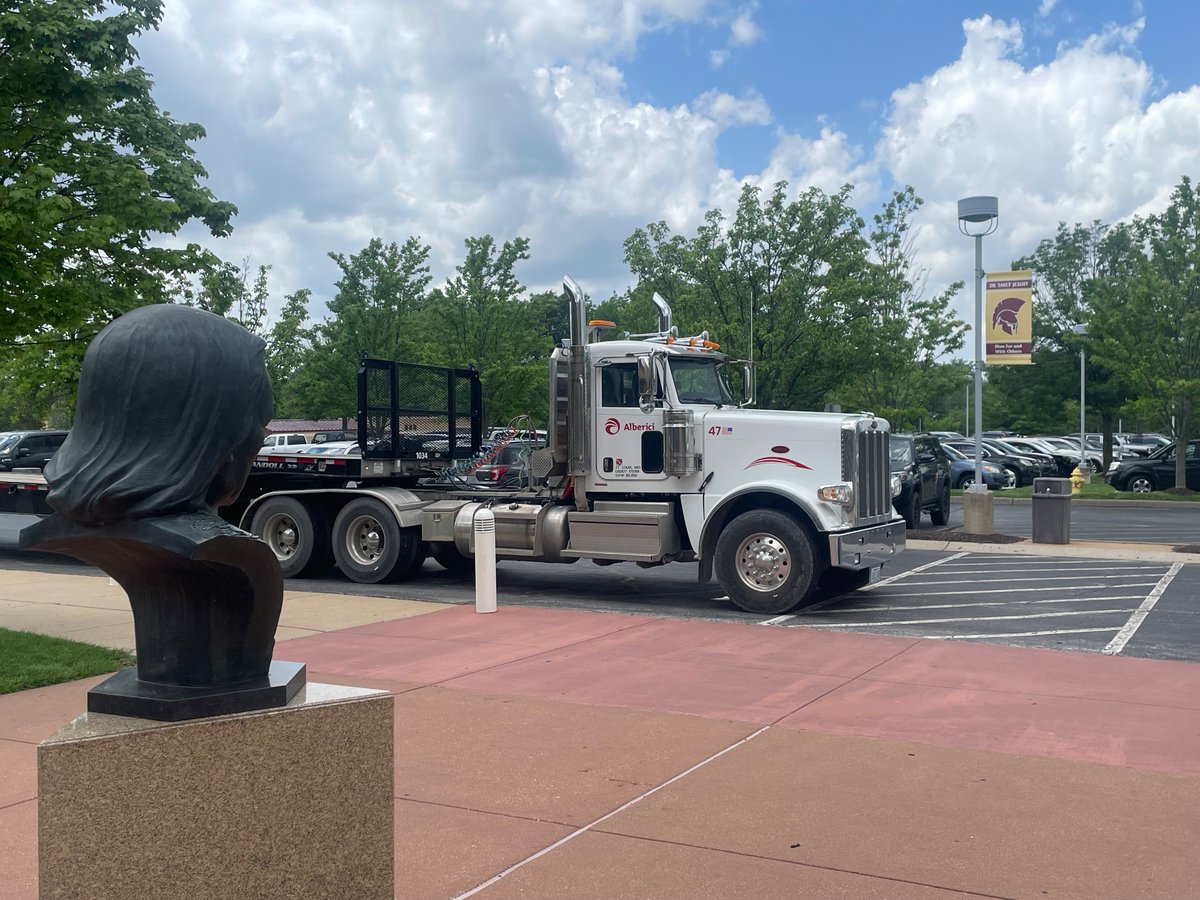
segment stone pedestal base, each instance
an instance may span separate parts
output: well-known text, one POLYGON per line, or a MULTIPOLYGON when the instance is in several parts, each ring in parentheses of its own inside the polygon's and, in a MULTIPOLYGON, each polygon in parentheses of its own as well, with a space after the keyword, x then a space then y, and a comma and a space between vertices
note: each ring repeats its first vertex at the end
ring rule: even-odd
POLYGON ((989 491, 978 491, 968 490, 963 492, 964 510, 964 532, 971 534, 991 534, 995 533, 993 499, 989 491))
POLYGON ((393 898, 393 701, 385 692, 310 683, 287 707, 177 723, 169 723, 93 713, 84 714, 38 747, 40 897, 45 898, 270 898, 393 898))

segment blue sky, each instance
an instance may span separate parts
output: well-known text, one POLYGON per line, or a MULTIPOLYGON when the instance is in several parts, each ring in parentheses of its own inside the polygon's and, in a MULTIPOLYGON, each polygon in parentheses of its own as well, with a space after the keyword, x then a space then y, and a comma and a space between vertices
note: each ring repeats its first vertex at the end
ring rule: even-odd
POLYGON ((787 180, 794 190, 855 184, 853 202, 866 217, 896 188, 911 183, 925 200, 914 248, 934 290, 971 272, 971 246, 955 227, 955 200, 986 192, 1000 197, 1001 227, 987 243, 985 267, 998 271, 1052 233, 1058 221, 1118 220, 1161 209, 1181 175, 1200 177, 1200 81, 1194 44, 1200 32, 1200 5, 1192 0, 1097 0, 805 2, 801 0, 354 0, 166 0, 163 27, 138 43, 161 105, 181 120, 201 122, 209 136, 196 147, 216 193, 241 208, 231 239, 205 242, 228 260, 271 265, 274 295, 310 287, 319 317, 339 275, 327 252, 354 253, 375 236, 400 243, 413 234, 430 244, 435 281, 451 275, 466 236, 529 237, 533 255, 516 273, 531 290, 551 289, 568 272, 597 300, 629 285, 620 245, 634 228, 659 219, 689 234, 710 207, 731 211, 740 186, 787 180))

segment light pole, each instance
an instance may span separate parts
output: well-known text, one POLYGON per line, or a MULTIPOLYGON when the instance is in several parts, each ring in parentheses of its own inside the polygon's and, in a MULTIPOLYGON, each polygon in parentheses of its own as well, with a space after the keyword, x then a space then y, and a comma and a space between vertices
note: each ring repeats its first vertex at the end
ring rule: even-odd
MULTIPOLYGON (((1079 467, 1081 475, 1086 471, 1085 440, 1086 435, 1085 426, 1085 347, 1081 342, 1080 351, 1080 459, 1079 467)), ((1088 333, 1088 327, 1086 323, 1072 325, 1071 331, 1077 335, 1084 336, 1088 333)))
POLYGON ((975 242, 975 317, 974 328, 975 346, 974 369, 975 411, 975 468, 974 483, 968 488, 968 492, 981 492, 986 495, 987 489, 982 476, 982 381, 983 359, 983 311, 982 280, 985 275, 982 264, 982 237, 994 232, 998 223, 998 199, 993 196, 974 196, 958 200, 958 222, 960 231, 965 235, 973 237, 975 242))

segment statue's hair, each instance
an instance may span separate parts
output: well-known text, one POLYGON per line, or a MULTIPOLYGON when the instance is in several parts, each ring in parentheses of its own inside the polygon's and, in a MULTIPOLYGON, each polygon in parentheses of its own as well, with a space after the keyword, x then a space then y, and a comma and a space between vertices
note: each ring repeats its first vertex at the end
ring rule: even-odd
POLYGON ((271 388, 265 365, 265 343, 236 323, 196 308, 168 305, 142 306, 114 320, 93 339, 84 357, 77 397, 76 417, 65 442, 46 467, 49 505, 72 521, 90 525, 207 509, 209 489, 223 465, 261 437, 274 409, 271 388))

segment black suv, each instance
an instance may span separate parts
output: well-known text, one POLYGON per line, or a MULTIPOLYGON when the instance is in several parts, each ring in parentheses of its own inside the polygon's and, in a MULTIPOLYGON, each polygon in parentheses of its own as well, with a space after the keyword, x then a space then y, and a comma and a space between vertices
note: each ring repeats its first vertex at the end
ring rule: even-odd
POLYGON ((907 435, 894 433, 890 437, 891 473, 900 479, 901 490, 893 499, 894 508, 904 517, 908 529, 918 529, 922 510, 929 509, 933 525, 946 525, 949 519, 951 476, 951 463, 938 438, 927 434, 907 435))
POLYGON ((9 471, 19 468, 33 468, 42 469, 66 439, 67 431, 50 431, 20 431, 0 435, 0 471, 9 471))

